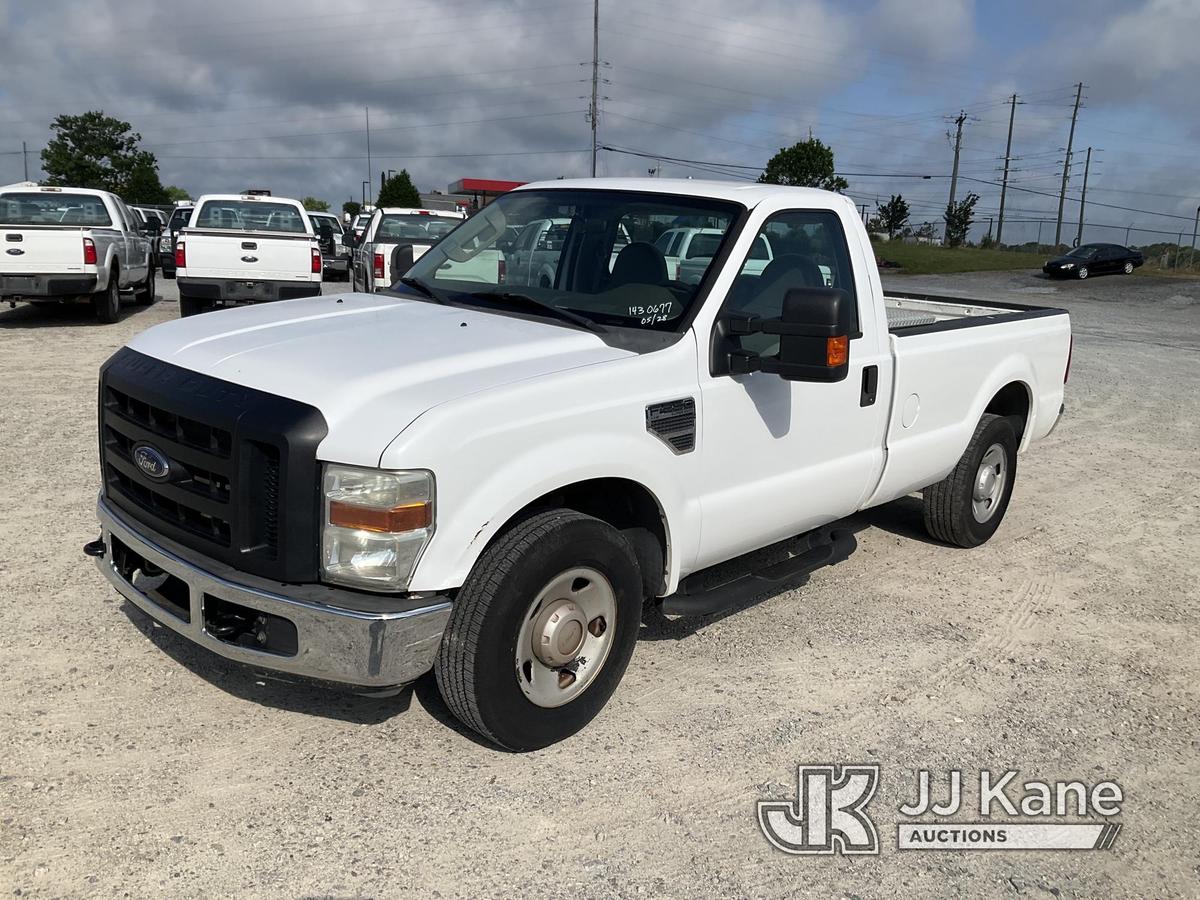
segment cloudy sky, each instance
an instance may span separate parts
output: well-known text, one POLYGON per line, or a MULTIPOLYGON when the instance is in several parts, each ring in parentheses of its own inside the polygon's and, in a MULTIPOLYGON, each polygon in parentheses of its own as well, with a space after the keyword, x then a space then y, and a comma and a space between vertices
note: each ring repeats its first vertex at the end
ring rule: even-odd
MULTIPOLYGON (((938 219, 947 199, 952 158, 948 118, 966 111, 959 193, 978 192, 981 235, 997 207, 1010 95, 1018 94, 1005 241, 1052 237, 1075 83, 1084 82, 1063 237, 1073 237, 1086 147, 1093 147, 1086 238, 1147 243, 1184 231, 1189 242, 1200 194, 1200 6, 1199 0, 1007 0, 1001 3, 934 0, 600 0, 601 144, 630 152, 601 151, 600 175, 643 175, 653 166, 670 176, 753 177, 775 150, 813 133, 831 145, 859 203, 900 191, 912 202, 915 221, 938 219)), ((424 192, 466 176, 527 180, 588 174, 590 134, 585 115, 591 75, 592 0, 204 0, 0 0, 0 184, 22 178, 21 142, 40 150, 54 115, 98 109, 131 122, 159 160, 162 179, 197 193, 263 186, 285 196, 317 195, 340 207, 383 169, 407 168, 424 192), (366 107, 370 107, 371 166, 366 149, 366 107)))

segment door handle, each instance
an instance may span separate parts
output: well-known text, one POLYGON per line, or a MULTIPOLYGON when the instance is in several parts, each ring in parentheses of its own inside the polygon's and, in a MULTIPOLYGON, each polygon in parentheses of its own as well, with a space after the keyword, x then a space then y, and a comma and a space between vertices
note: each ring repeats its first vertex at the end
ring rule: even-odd
POLYGON ((864 367, 862 375, 862 382, 860 398, 860 407, 866 407, 874 404, 876 400, 878 385, 878 365, 871 365, 864 367))

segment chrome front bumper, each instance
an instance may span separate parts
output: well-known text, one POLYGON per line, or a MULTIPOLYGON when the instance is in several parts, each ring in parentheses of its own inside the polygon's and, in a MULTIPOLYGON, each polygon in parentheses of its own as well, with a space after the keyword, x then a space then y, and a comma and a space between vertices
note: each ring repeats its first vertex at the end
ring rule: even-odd
POLYGON ((121 595, 157 621, 220 656, 255 667, 315 679, 377 689, 409 683, 432 668, 452 604, 441 596, 430 597, 428 605, 402 611, 378 612, 349 609, 288 597, 276 592, 282 585, 242 574, 236 582, 198 567, 167 547, 164 539, 151 540, 141 535, 101 498, 97 508, 105 550, 97 560, 98 568, 121 595), (213 598, 292 622, 296 631, 296 653, 287 655, 259 650, 224 640, 209 631, 205 610, 206 598, 213 598), (151 584, 162 575, 125 578, 114 561, 114 537, 133 553, 187 585, 188 617, 155 599, 139 584, 151 584))

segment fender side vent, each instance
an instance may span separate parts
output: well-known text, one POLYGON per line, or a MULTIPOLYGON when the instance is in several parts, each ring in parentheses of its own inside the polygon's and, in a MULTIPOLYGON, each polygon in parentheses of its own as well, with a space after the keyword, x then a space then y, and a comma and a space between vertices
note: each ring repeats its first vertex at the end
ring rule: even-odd
POLYGON ((665 443, 677 454, 690 452, 695 448, 696 426, 695 403, 693 397, 655 404, 646 407, 646 429, 665 443))

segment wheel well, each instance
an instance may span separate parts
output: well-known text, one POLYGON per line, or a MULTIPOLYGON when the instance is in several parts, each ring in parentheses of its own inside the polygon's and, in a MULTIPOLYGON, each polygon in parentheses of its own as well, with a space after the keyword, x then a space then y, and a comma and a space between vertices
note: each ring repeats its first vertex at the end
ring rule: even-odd
POLYGON ((600 478, 575 483, 552 491, 528 504, 512 517, 498 533, 502 534, 513 523, 543 509, 562 507, 572 509, 599 519, 624 532, 635 550, 648 596, 659 595, 665 586, 668 543, 664 517, 657 500, 649 490, 637 482, 620 478, 600 478))
POLYGON ((1019 446, 1028 422, 1030 410, 1030 397, 1028 387, 1021 382, 1011 382, 999 391, 988 404, 984 412, 1012 418, 1018 420, 1017 437, 1019 446))

